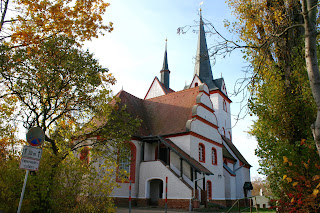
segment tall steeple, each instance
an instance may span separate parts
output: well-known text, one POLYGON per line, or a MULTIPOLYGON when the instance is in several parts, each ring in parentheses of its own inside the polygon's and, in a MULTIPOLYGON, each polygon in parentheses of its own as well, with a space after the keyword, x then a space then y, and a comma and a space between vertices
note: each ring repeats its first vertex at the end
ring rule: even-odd
POLYGON ((212 72, 211 67, 208 50, 207 47, 206 38, 204 28, 204 24, 202 19, 201 8, 200 11, 200 21, 198 39, 198 43, 196 56, 195 69, 194 74, 198 75, 200 79, 202 82, 207 84, 209 88, 215 87, 214 86, 212 72))
POLYGON ((161 75, 161 83, 163 83, 166 88, 169 89, 169 85, 170 73, 168 66, 167 51, 167 40, 166 38, 165 49, 164 58, 162 70, 160 71, 161 75))

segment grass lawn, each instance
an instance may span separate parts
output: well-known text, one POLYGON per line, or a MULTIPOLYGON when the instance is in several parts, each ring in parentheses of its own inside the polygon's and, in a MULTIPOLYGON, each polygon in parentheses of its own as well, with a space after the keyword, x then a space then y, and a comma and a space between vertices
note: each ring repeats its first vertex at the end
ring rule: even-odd
MULTIPOLYGON (((230 208, 225 208, 221 206, 213 204, 209 204, 207 208, 199 209, 194 209, 194 211, 199 212, 222 212, 226 213, 230 208)), ((259 208, 258 211, 260 213, 276 213, 275 209, 267 209, 259 208)), ((250 208, 246 207, 241 207, 240 210, 240 212, 246 212, 246 213, 250 212, 250 208)), ((232 213, 239 212, 239 211, 238 207, 233 207, 231 211, 229 212, 232 213)), ((252 212, 257 212, 255 207, 252 207, 252 212)))

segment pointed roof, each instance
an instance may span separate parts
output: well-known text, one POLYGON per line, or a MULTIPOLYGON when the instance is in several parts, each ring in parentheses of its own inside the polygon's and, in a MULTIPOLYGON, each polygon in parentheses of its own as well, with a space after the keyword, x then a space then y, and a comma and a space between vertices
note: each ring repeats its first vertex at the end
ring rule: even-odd
POLYGON ((138 136, 147 136, 166 135, 178 133, 185 132, 187 131, 186 126, 187 121, 192 118, 192 108, 196 103, 197 96, 200 92, 198 87, 177 92, 173 92, 166 95, 160 96, 153 98, 144 100, 136 97, 125 91, 120 91, 116 96, 121 99, 120 106, 126 105, 126 111, 133 116, 138 118, 142 120, 142 124, 135 134, 138 136))
POLYGON ((206 40, 204 25, 202 18, 201 9, 200 11, 200 23, 199 28, 198 43, 196 56, 195 69, 194 74, 199 76, 200 80, 208 85, 209 89, 217 87, 214 85, 211 67, 208 50, 206 40))
POLYGON ((166 41, 165 45, 165 49, 164 58, 162 70, 169 70, 168 66, 167 51, 167 39, 164 41, 166 41))

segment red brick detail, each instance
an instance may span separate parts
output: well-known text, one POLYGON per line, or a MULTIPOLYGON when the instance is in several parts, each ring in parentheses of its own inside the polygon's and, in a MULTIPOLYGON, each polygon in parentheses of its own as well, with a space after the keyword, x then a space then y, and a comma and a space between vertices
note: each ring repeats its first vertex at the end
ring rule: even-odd
MULTIPOLYGON (((168 208, 177 209, 183 209, 188 210, 189 208, 190 203, 190 199, 167 199, 167 204, 168 208)), ((163 207, 165 207, 165 199, 159 199, 158 202, 158 206, 163 207)))
POLYGON ((211 112, 214 113, 214 110, 202 103, 199 103, 196 105, 201 106, 211 112))
MULTIPOLYGON (((131 151, 131 158, 130 169, 130 173, 131 183, 135 183, 135 179, 136 163, 136 148, 135 144, 130 141, 129 141, 125 143, 129 143, 131 151)), ((119 172, 119 167, 117 167, 116 172, 117 173, 116 178, 116 182, 123 183, 129 183, 129 180, 122 181, 118 176, 119 172)))
POLYGON ((216 129, 218 129, 218 125, 217 127, 216 125, 212 123, 197 115, 191 117, 193 118, 197 118, 195 119, 199 120, 204 123, 216 129))
POLYGON ((199 150, 199 162, 205 163, 205 145, 203 143, 199 143, 198 152, 199 150), (202 154, 202 160, 200 157, 202 154), (201 150, 201 154, 200 152, 201 150))
POLYGON ((219 143, 205 137, 198 134, 194 132, 189 132, 188 134, 203 140, 213 144, 219 147, 223 147, 223 145, 219 143))
POLYGON ((210 94, 213 94, 218 93, 229 103, 233 102, 223 93, 219 90, 213 90, 215 91, 210 91, 210 94))

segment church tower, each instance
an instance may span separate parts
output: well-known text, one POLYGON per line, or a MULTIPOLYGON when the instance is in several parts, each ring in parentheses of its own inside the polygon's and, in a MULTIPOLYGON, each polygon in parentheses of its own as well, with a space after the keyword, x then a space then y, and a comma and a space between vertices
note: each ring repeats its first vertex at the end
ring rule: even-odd
POLYGON ((201 8, 200 11, 200 23, 199 28, 198 43, 196 57, 194 73, 194 75, 197 75, 204 84, 205 82, 210 89, 214 86, 213 83, 213 79, 211 67, 210 60, 207 47, 206 38, 204 28, 204 24, 202 19, 201 8))
POLYGON ((204 23, 202 17, 201 8, 200 11, 200 19, 198 39, 197 50, 195 60, 194 77, 192 82, 189 87, 190 88, 195 87, 199 85, 204 83, 208 86, 210 94, 210 98, 213 104, 215 112, 217 116, 219 129, 220 134, 232 140, 231 123, 230 103, 232 102, 229 98, 227 92, 225 83, 223 78, 214 79, 213 76, 210 61, 210 57, 209 52, 207 46, 206 37, 204 27, 204 23))
POLYGON ((170 78, 170 72, 168 67, 167 50, 167 38, 166 40, 165 49, 163 65, 161 72, 160 70, 161 76, 161 80, 160 78, 161 83, 163 83, 166 89, 169 89, 170 88, 169 84, 170 78))

